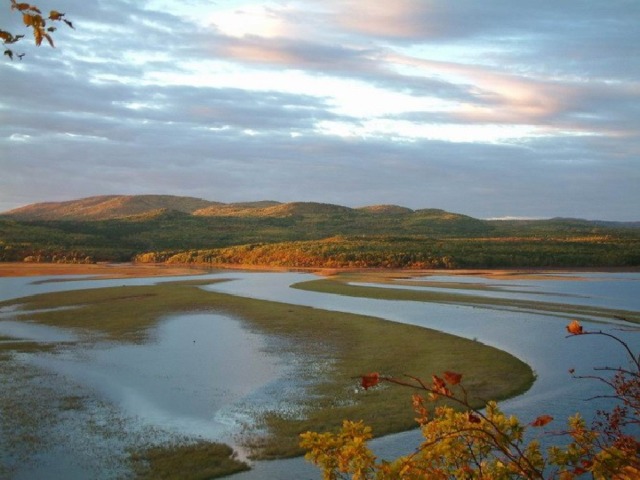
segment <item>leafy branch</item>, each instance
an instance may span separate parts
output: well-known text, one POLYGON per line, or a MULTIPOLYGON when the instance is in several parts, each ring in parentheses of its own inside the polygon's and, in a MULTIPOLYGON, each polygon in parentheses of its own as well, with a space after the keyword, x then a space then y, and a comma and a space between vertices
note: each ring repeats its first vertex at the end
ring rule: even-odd
POLYGON ((590 428, 579 414, 568 419, 568 429, 553 434, 569 439, 561 446, 553 445, 543 452, 538 440, 525 441, 526 429, 544 427, 555 419, 544 413, 525 426, 517 417, 504 415, 495 402, 488 401, 484 409, 472 408, 460 373, 445 371, 441 376, 433 375, 430 383, 409 374, 399 379, 374 372, 360 377, 360 387, 365 390, 376 388, 382 382, 413 389, 413 406, 424 440, 414 452, 391 461, 379 461, 366 445, 372 437, 371 429, 361 422, 345 421, 339 433, 323 433, 307 432, 301 435, 301 446, 307 450, 306 458, 321 468, 325 480, 350 479, 358 480, 379 479, 485 479, 500 480, 523 479, 547 479, 570 480, 586 475, 599 480, 609 479, 622 480, 640 477, 640 440, 627 430, 629 426, 638 427, 640 410, 640 366, 630 346, 616 335, 600 331, 586 332, 576 319, 566 326, 570 336, 600 335, 617 341, 630 358, 630 368, 603 367, 595 370, 614 374, 611 379, 598 375, 576 376, 570 371, 574 378, 587 378, 602 381, 613 393, 598 398, 613 398, 622 402, 608 411, 598 411, 598 417, 590 428))
MULTIPOLYGON (((42 11, 35 5, 27 3, 19 3, 15 0, 11 0, 11 10, 21 13, 24 26, 32 30, 36 46, 40 46, 45 39, 51 47, 55 47, 52 35, 57 29, 54 22, 63 22, 70 28, 74 29, 73 23, 65 18, 65 14, 52 9, 47 16, 43 15, 42 11)), ((23 53, 15 54, 13 47, 8 47, 23 39, 26 35, 22 34, 13 35, 15 34, 4 30, 0 30, 0 38, 5 46, 4 55, 12 59, 16 56, 20 59, 26 54, 23 53)))

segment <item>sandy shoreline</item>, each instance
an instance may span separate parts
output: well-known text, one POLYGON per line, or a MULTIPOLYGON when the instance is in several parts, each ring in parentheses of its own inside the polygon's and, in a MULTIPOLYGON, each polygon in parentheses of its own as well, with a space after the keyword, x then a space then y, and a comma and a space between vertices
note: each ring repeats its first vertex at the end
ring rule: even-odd
MULTIPOLYGON (((0 277, 44 276, 49 275, 94 275, 102 277, 114 278, 193 275, 207 274, 219 269, 196 265, 176 265, 120 263, 78 264, 0 262, 0 277)), ((375 273, 382 276, 399 276, 412 277, 433 275, 470 276, 478 276, 497 279, 517 279, 534 277, 541 280, 550 278, 559 279, 550 275, 562 273, 568 273, 575 274, 570 277, 560 277, 567 279, 580 279, 579 272, 605 272, 638 271, 638 269, 516 269, 511 270, 505 269, 467 269, 453 270, 349 269, 331 268, 303 269, 237 265, 239 266, 220 266, 220 270, 288 271, 303 271, 310 272, 323 276, 332 276, 337 274, 350 272, 357 273, 375 273)))
POLYGON ((42 276, 51 275, 94 275, 111 278, 141 277, 164 276, 195 275, 207 273, 211 270, 198 267, 176 266, 157 265, 122 263, 76 264, 36 263, 17 263, 0 263, 0 277, 42 276))

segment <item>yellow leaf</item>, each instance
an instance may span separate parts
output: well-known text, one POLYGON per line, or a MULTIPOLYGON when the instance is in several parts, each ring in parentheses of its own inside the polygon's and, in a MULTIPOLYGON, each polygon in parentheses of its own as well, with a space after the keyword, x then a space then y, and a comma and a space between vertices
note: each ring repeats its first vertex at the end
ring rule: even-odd
POLYGON ((36 28, 34 28, 34 37, 36 46, 40 46, 42 42, 43 37, 42 36, 42 32, 40 29, 36 28))
POLYGON ((60 20, 64 15, 64 13, 61 13, 55 10, 51 10, 49 15, 49 19, 54 20, 60 20))
POLYGON ((26 3, 16 3, 14 2, 12 6, 12 9, 16 9, 20 11, 31 9, 31 8, 30 4, 26 3))

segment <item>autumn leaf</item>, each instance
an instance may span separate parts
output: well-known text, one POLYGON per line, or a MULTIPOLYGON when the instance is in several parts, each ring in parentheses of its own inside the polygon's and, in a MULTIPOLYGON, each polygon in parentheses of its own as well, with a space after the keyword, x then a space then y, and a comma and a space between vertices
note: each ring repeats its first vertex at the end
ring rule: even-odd
POLYGON ((40 46, 42 42, 43 36, 42 32, 40 29, 34 28, 33 32, 36 46, 40 46))
POLYGON ((432 375, 432 394, 431 398, 435 400, 438 395, 452 396, 452 392, 447 388, 445 380, 441 378, 436 375, 432 375))
POLYGON ((33 26, 34 22, 34 18, 32 15, 28 14, 24 13, 26 14, 23 14, 23 22, 25 26, 33 26))
POLYGON ((460 382, 462 378, 462 374, 450 371, 445 371, 444 374, 444 378, 447 383, 451 385, 458 385, 460 382))
POLYGON ((573 320, 570 324, 566 326, 568 332, 573 335, 578 335, 583 333, 583 328, 581 324, 576 320, 573 320))
POLYGON ((44 36, 44 38, 46 38, 51 47, 55 47, 52 37, 48 34, 45 33, 44 36))
POLYGON ((17 3, 14 1, 13 0, 12 9, 16 9, 20 11, 22 11, 27 10, 31 8, 30 4, 26 3, 17 3))
POLYGON ((375 372, 365 375, 363 375, 361 381, 361 386, 366 390, 377 385, 379 382, 379 373, 375 372))
POLYGON ((534 427, 541 427, 546 425, 552 421, 554 417, 544 414, 546 415, 541 415, 536 418, 530 425, 534 427))
POLYGON ((471 423, 481 423, 481 418, 477 415, 471 412, 468 412, 468 421, 471 423))
POLYGON ((60 20, 66 14, 62 13, 61 13, 55 10, 51 10, 49 15, 49 19, 54 20, 60 20))

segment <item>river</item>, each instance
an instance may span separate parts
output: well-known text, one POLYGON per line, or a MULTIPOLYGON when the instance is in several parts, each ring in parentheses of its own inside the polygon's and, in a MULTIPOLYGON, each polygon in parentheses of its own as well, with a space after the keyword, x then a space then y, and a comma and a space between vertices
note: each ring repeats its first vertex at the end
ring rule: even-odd
MULTIPOLYGON (((249 396, 257 396, 268 403, 269 391, 286 372, 278 358, 260 358, 260 338, 226 321, 227 331, 212 330, 211 322, 188 316, 158 325, 156 341, 147 346, 102 346, 89 352, 52 356, 23 356, 24 361, 66 376, 94 390, 128 417, 142 419, 143 426, 206 438, 223 439, 234 426, 233 415, 239 415, 237 406, 249 396), (190 337, 212 340, 223 338, 241 342, 235 349, 255 356, 238 362, 247 366, 246 378, 241 373, 229 379, 222 370, 203 379, 188 359, 210 354, 198 349, 198 344, 182 338, 187 330, 190 337), (186 359, 170 367, 158 362, 167 348, 174 348, 173 358, 186 359), (151 366, 137 373, 125 368, 136 357, 136 364, 151 366), (257 378, 250 378, 253 366, 259 367, 257 378), (162 367, 164 378, 158 380, 156 367, 162 367), (187 388, 190 406, 181 401, 187 388), (181 348, 188 344, 191 349, 186 356, 181 348)), ((202 288, 237 295, 380 317, 397 322, 418 325, 477 340, 509 352, 531 365, 538 377, 533 387, 523 395, 501 403, 502 409, 529 421, 543 413, 562 420, 580 410, 588 419, 604 402, 585 400, 603 392, 598 382, 571 379, 568 370, 575 367, 578 374, 591 374, 594 367, 617 366, 627 361, 616 343, 601 337, 586 336, 566 338, 567 316, 499 309, 417 302, 376 300, 324 294, 289 288, 291 284, 318 278, 312 274, 263 272, 253 273, 230 271, 198 278, 229 279, 202 288)), ((430 281, 482 283, 496 288, 485 295, 625 309, 640 311, 640 273, 579 273, 582 280, 574 281, 562 277, 539 280, 534 278, 489 280, 476 277, 447 276, 429 277, 430 281)), ((50 282, 51 278, 22 278, 0 278, 0 299, 16 298, 42 292, 125 285, 137 285, 180 279, 185 277, 103 280, 87 280, 79 276, 74 281, 50 282)), ((318 472, 301 459, 254 463, 252 470, 228 477, 234 480, 319 478, 318 472)), ((56 341, 74 333, 14 321, 9 310, 0 315, 0 335, 56 341)), ((372 443, 378 455, 389 457, 406 453, 419 442, 419 433, 414 431, 378 439, 372 443)), ((47 478, 84 478, 92 465, 89 457, 75 469, 61 469, 58 477, 50 464, 56 457, 41 457, 41 466, 23 470, 16 478, 37 478, 39 472, 49 472, 47 478)), ((594 318, 583 322, 584 328, 611 331, 619 326, 604 324, 594 318)), ((639 336, 616 331, 638 352, 640 348, 639 336)), ((216 358, 207 358, 208 363, 216 363, 216 358)))

